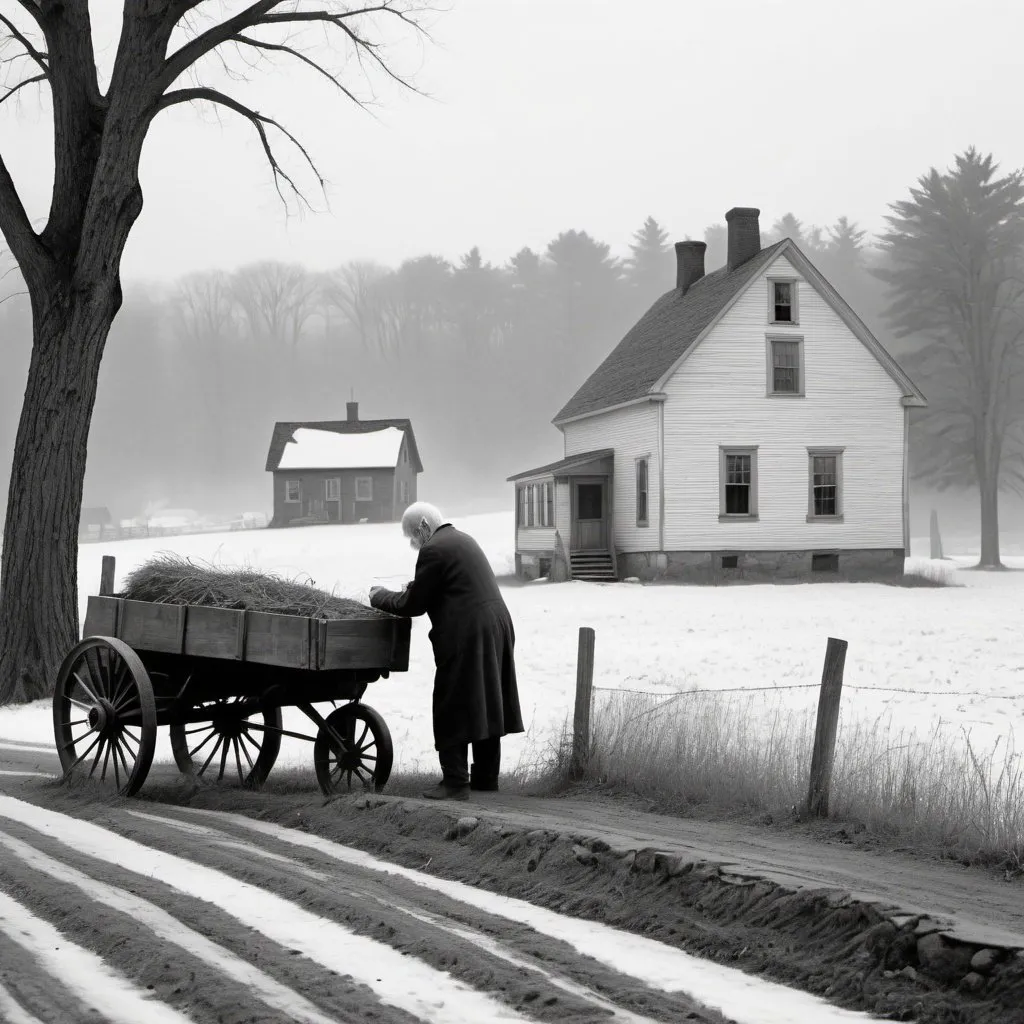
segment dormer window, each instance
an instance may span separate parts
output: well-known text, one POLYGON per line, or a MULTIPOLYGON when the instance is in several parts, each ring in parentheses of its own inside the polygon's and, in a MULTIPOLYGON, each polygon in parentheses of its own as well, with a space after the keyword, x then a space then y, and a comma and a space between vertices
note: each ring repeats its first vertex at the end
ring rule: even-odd
POLYGON ((770 307, 769 314, 771 323, 790 324, 798 323, 797 306, 797 287, 795 281, 769 281, 770 291, 770 307))

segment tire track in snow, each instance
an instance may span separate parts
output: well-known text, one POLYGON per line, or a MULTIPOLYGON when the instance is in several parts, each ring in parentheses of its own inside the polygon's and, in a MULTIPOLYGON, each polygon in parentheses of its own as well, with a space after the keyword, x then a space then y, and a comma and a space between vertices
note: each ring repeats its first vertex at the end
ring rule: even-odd
MULTIPOLYGON (((327 969, 350 976, 372 989, 382 1003, 397 1007, 432 1024, 477 1024, 532 1020, 502 1002, 380 942, 356 935, 337 923, 314 915, 295 903, 184 858, 149 847, 91 823, 0 794, 0 816, 8 817, 78 852, 160 878, 163 883, 184 894, 213 904, 246 926, 255 929, 286 948, 295 949, 327 969)), ((164 1024, 158 1017, 143 1016, 124 1024, 164 1024)), ((188 1019, 176 1016, 174 1022, 188 1019)))
POLYGON ((201 958, 227 976, 246 986, 269 1006, 304 1024, 339 1024, 336 1018, 324 1014, 313 1003, 231 952, 190 928, 151 902, 91 877, 71 866, 58 861, 29 844, 0 831, 0 844, 32 870, 40 872, 57 881, 74 885, 89 898, 131 917, 138 925, 146 927, 163 942, 177 946, 187 953, 201 958))
MULTIPOLYGON (((684 993, 708 1007, 713 1007, 741 1024, 832 1024, 836 1022, 867 1022, 875 1019, 871 1015, 843 1009, 817 997, 689 954, 675 947, 598 922, 568 917, 527 902, 438 877, 378 859, 369 854, 305 832, 227 812, 192 808, 178 808, 184 815, 210 820, 275 839, 285 844, 314 850, 333 860, 381 874, 396 876, 484 912, 527 926, 544 935, 569 943, 579 952, 663 992, 684 993)), ((171 816, 148 815, 152 819, 172 824, 182 820, 171 816)), ((141 812, 127 811, 134 816, 142 816, 141 812)))
POLYGON ((2 984, 0 984, 0 1019, 7 1024, 44 1024, 41 1020, 24 1009, 2 984))
POLYGON ((45 971, 61 981, 83 1004, 95 1010, 113 1024, 195 1024, 191 1018, 156 1000, 148 992, 136 988, 124 976, 107 965, 98 955, 69 941, 56 927, 32 914, 6 893, 0 891, 0 930, 10 940, 29 952, 45 971))

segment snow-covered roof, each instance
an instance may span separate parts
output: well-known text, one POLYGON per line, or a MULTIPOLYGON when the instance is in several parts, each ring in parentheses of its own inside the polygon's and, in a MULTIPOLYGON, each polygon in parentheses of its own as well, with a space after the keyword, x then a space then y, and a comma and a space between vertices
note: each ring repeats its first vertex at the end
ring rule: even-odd
POLYGON ((295 430, 292 441, 286 443, 278 466, 280 470, 359 469, 392 467, 396 466, 405 432, 393 426, 376 431, 348 433, 302 428, 295 430))

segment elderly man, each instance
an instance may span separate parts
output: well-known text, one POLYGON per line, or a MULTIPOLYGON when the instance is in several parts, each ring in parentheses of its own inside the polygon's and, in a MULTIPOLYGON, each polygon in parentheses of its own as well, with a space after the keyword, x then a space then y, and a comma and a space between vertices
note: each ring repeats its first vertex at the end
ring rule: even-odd
POLYGON ((428 615, 432 626, 430 633, 436 668, 433 695, 433 734, 442 772, 442 783, 422 795, 431 799, 468 799, 469 790, 497 791, 502 735, 524 732, 516 682, 513 623, 487 559, 476 541, 444 520, 436 507, 423 502, 411 505, 402 516, 402 531, 418 555, 414 579, 400 593, 374 586, 369 593, 371 606, 400 616, 428 615), (468 765, 468 745, 473 749, 472 772, 468 765))

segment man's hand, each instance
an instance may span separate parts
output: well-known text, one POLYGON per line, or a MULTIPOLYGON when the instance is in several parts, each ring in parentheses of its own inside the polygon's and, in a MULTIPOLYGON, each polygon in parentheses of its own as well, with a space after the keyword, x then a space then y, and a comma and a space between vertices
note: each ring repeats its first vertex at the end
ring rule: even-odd
POLYGON ((368 597, 372 600, 375 594, 376 593, 384 591, 386 588, 380 585, 376 585, 369 588, 368 597))

